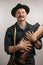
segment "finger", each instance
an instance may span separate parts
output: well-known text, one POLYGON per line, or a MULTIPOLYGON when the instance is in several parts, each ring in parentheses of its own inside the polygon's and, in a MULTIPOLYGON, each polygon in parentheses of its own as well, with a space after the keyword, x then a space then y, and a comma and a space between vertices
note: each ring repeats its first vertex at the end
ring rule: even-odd
POLYGON ((25 38, 27 38, 25 42, 26 43, 31 43, 31 42, 28 37, 25 38), (28 39, 28 40, 27 41, 27 39, 28 39))
POLYGON ((24 41, 24 38, 22 38, 22 41, 24 41))
POLYGON ((30 33, 26 32, 26 35, 30 35, 30 33))
POLYGON ((30 40, 26 40, 25 43, 30 44, 31 44, 31 41, 30 40))
POLYGON ((28 45, 27 49, 31 49, 30 45, 29 47, 28 45))
POLYGON ((28 44, 26 45, 31 46, 33 45, 28 43, 28 44))
POLYGON ((25 38, 24 42, 28 41, 26 40, 25 38))
POLYGON ((26 51, 30 51, 31 49, 31 47, 29 47, 25 48, 26 51))
POLYGON ((31 51, 29 49, 25 48, 26 51, 31 51))
POLYGON ((29 37, 30 35, 30 33, 29 35, 27 31, 25 35, 27 36, 25 37, 29 37))
POLYGON ((31 36, 33 35, 29 32, 26 32, 26 36, 30 37, 31 36))
POLYGON ((34 34, 33 30, 32 33, 33 34, 34 34))
POLYGON ((28 33, 26 32, 25 36, 26 34, 26 37, 28 37, 28 33))
POLYGON ((29 37, 26 35, 27 40, 29 40, 30 41, 29 37))
POLYGON ((24 41, 25 43, 29 43, 30 41, 26 39, 24 41))
POLYGON ((28 47, 32 47, 32 45, 25 45, 28 47))
POLYGON ((31 41, 26 41, 27 44, 31 43, 29 42, 31 41))
POLYGON ((30 30, 29 32, 28 30, 28 34, 31 34, 30 30))
POLYGON ((20 50, 20 52, 24 52, 26 50, 20 50))

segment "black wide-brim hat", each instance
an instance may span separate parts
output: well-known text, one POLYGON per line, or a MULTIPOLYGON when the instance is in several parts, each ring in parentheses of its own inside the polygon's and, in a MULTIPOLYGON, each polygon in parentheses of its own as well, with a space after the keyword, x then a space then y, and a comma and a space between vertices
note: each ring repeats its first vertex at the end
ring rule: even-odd
POLYGON ((17 4, 16 7, 14 7, 11 11, 12 16, 15 17, 16 12, 17 10, 22 8, 25 9, 26 13, 28 14, 30 10, 28 6, 27 5, 17 4))

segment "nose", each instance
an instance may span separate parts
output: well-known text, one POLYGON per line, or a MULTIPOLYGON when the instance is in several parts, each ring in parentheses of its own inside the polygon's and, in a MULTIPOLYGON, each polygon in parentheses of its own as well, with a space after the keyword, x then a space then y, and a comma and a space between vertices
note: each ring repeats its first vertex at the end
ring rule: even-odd
POLYGON ((20 15, 23 15, 21 11, 20 15))

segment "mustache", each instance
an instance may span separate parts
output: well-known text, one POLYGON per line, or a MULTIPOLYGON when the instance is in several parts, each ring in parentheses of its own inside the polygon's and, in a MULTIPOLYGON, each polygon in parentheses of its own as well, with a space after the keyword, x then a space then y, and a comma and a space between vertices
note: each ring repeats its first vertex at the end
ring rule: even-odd
POLYGON ((24 16, 20 16, 17 18, 22 18, 20 17, 24 18, 24 16))

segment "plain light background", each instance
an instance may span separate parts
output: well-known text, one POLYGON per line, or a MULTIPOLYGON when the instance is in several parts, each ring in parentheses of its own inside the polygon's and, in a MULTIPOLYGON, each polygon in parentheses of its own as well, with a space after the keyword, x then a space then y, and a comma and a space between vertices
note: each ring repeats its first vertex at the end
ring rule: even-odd
MULTIPOLYGON (((5 33, 8 27, 9 27, 15 23, 16 22, 16 18, 12 17, 11 13, 11 9, 19 3, 21 3, 29 6, 30 8, 30 12, 27 17, 27 19, 26 19, 29 23, 34 24, 37 22, 39 22, 41 26, 43 23, 43 0, 0 0, 0 65, 7 65, 7 63, 9 59, 10 56, 6 54, 6 52, 4 50, 4 39, 5 33)), ((43 46, 41 50, 36 50, 36 54, 35 59, 36 65, 43 65, 43 46)), ((42 40, 43 42, 43 39, 42 40)))

